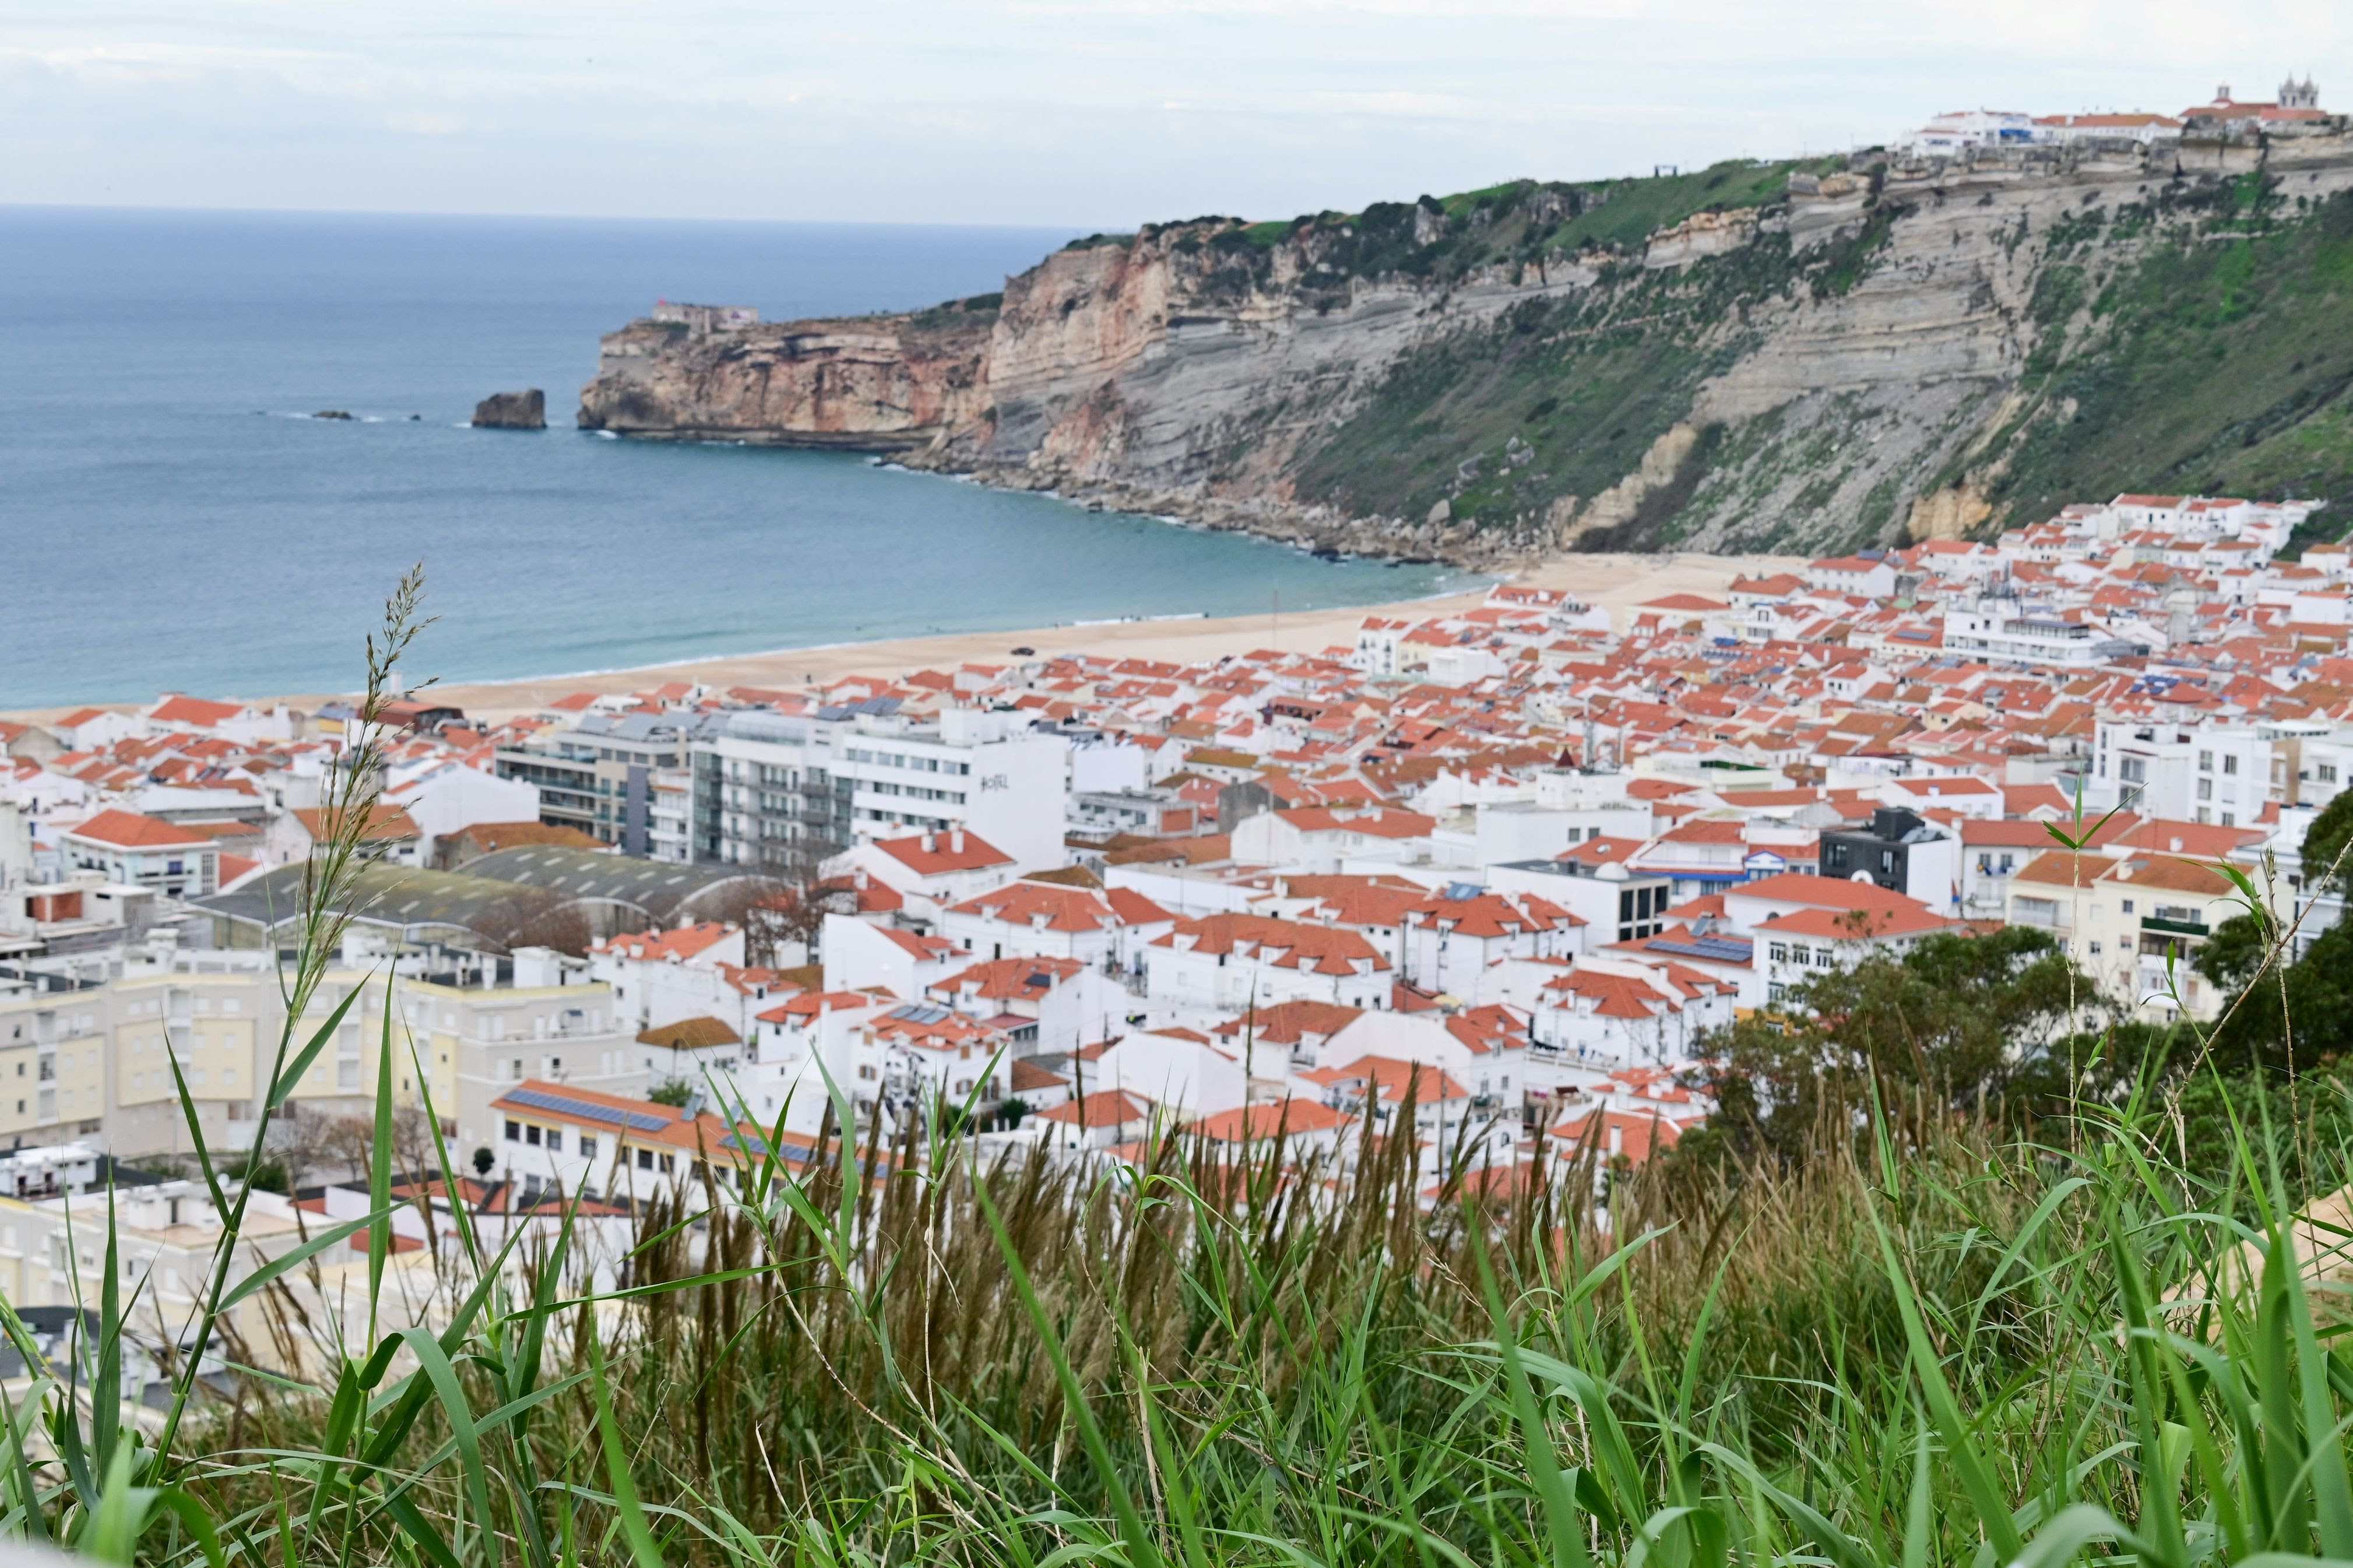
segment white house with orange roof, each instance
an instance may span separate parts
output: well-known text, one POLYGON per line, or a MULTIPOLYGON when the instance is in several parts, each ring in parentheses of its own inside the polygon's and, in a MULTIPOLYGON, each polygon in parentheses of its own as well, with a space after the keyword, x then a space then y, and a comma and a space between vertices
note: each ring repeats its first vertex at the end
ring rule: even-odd
POLYGON ((908 919, 930 923, 946 908, 1008 882, 1018 869, 1013 857, 975 833, 957 827, 947 831, 861 841, 827 863, 824 873, 830 877, 864 873, 902 895, 908 919))
POLYGON ((1064 883, 1024 879, 979 893, 942 911, 939 931, 985 959, 1027 956, 1071 958, 1103 969, 1116 965, 1122 921, 1117 910, 1103 889, 1064 883))
POLYGON ((1555 1100, 1589 1090, 1612 1073, 1633 1068, 1679 1068, 1691 1062, 1702 1036, 1733 1022, 1740 986, 1729 978, 1681 963, 1647 963, 1596 955, 1580 960, 1542 984, 1531 1010, 1531 1045, 1527 1059, 1531 1085, 1555 1100))
POLYGON ((1465 1089, 1464 1110, 1481 1116, 1516 1119, 1527 1091, 1531 1039, 1526 1014, 1508 1007, 1488 1006, 1458 1013, 1364 1011, 1321 1040, 1315 1048, 1314 1067, 1303 1067, 1295 1054, 1291 1075, 1294 1092, 1309 1093, 1331 1087, 1332 1073, 1367 1060, 1419 1064, 1444 1071, 1465 1089))
POLYGON ((1402 616, 1368 616, 1359 626, 1348 662, 1367 676, 1377 679, 1396 678, 1407 673, 1402 657, 1406 637, 1413 630, 1414 622, 1402 616))
POLYGON ((1494 1093, 1482 1096, 1453 1073, 1432 1062, 1368 1054, 1342 1063, 1299 1073, 1301 1093, 1317 1093, 1327 1108, 1354 1121, 1370 1108, 1374 1139, 1409 1136, 1415 1140, 1419 1170, 1427 1178, 1458 1163, 1473 1170, 1495 1163, 1515 1163, 1519 1136, 1519 1116, 1515 1107, 1507 1110, 1494 1093), (1409 1124, 1403 1114, 1409 1100, 1414 1110, 1409 1124))
POLYGON ((491 1147, 501 1179, 518 1183, 527 1201, 548 1190, 618 1202, 641 1201, 678 1193, 696 1204, 702 1190, 701 1172, 707 1168, 730 1185, 752 1157, 741 1134, 753 1133, 699 1106, 682 1108, 533 1079, 508 1089, 491 1103, 499 1138, 491 1147))
POLYGON ((854 916, 828 912, 821 931, 824 985, 829 991, 881 989, 903 1001, 922 997, 929 986, 971 963, 975 954, 954 939, 942 933, 918 931, 854 916))
POLYGON ((82 707, 48 722, 46 726, 69 752, 91 752, 104 750, 119 742, 148 734, 147 726, 142 719, 116 710, 82 707))
POLYGON ((96 873, 111 882, 125 884, 172 897, 195 898, 214 893, 218 888, 218 847, 211 834, 125 810, 107 809, 58 835, 62 859, 76 870, 96 873))
POLYGON ((1572 1160, 1591 1157, 1606 1167, 1620 1164, 1638 1167, 1676 1145, 1683 1132, 1705 1119, 1702 1116, 1672 1117, 1662 1108, 1627 1109, 1602 1099, 1573 1104, 1557 1122, 1546 1130, 1546 1139, 1556 1158, 1572 1160))
POLYGON ((1488 994, 1490 970, 1504 959, 1567 957, 1582 951, 1588 921, 1532 892, 1493 892, 1471 884, 1451 884, 1404 912, 1401 935, 1403 980, 1423 990, 1451 994, 1472 1007, 1499 999, 1488 994))
POLYGON ((748 995, 731 984, 727 974, 740 970, 745 957, 744 931, 733 924, 712 921, 677 928, 617 935, 595 943, 589 952, 591 976, 612 985, 617 1018, 633 1031, 704 1014, 725 1018, 740 1034, 744 1032, 762 998, 748 995))
POLYGON ((1276 1153, 1286 1164, 1331 1160, 1337 1155, 1342 1142, 1356 1124, 1354 1118, 1332 1108, 1320 1098, 1289 1094, 1278 1100, 1253 1102, 1198 1118, 1186 1129, 1204 1143, 1214 1158, 1231 1163, 1254 1163, 1276 1153))
POLYGON ((1880 805, 1925 814, 1933 813, 1974 819, 1996 819, 2004 816, 2006 797, 2000 785, 1975 774, 1902 776, 1883 781, 1873 793, 1880 805))
POLYGON ((1064 1151, 1114 1151, 1139 1143, 1154 1131, 1174 1129, 1175 1116, 1143 1094, 1124 1089, 1102 1089, 1065 1100, 1033 1116, 1024 1127, 1048 1148, 1064 1151))
POLYGON ((1251 1093, 1242 1057, 1229 1041, 1200 1031, 1174 1027, 1161 1030, 1129 1030, 1078 1066, 1078 1077, 1087 1091, 1122 1089, 1139 1094, 1179 1118, 1196 1118, 1241 1108, 1251 1093))
POLYGON ((249 743, 292 742, 296 737, 296 715, 282 704, 268 710, 239 701, 218 701, 168 692, 142 712, 148 731, 213 736, 249 743))
POLYGON ((385 804, 405 811, 417 828, 422 863, 431 864, 436 844, 476 825, 536 821, 541 814, 538 786, 525 780, 498 777, 492 771, 445 755, 388 765, 383 797, 385 804))
POLYGON ((925 1000, 888 1008, 865 1019, 857 1028, 859 1073, 877 1068, 882 1103, 892 1110, 925 1107, 935 1101, 987 1107, 1007 1097, 1010 1064, 1016 1056, 1011 1037, 998 1028, 966 1018, 941 1003, 925 1000))
POLYGON ((1015 1054, 1022 1057, 1073 1051, 1084 1043, 1114 1037, 1134 1002, 1106 977, 1100 966, 1073 958, 1019 956, 976 963, 930 984, 923 998, 947 1005, 961 1016, 1006 1036, 1015 1054))
POLYGON ((1813 560, 1803 571, 1808 584, 1818 590, 1876 599, 1893 595, 1898 574, 1894 564, 1882 554, 1850 555, 1813 560))
POLYGON ((1147 1017, 1151 1024, 1208 1027, 1250 1009, 1298 999, 1366 1009, 1387 1007, 1395 973, 1389 959, 1355 931, 1247 914, 1219 914, 1179 922, 1146 951, 1147 1017))
POLYGON ((781 1112, 791 1129, 808 1135, 820 1128, 837 1089, 861 1117, 873 1109, 882 1093, 881 1061, 860 1049, 865 1023, 902 1002, 883 993, 827 990, 800 992, 760 1013, 736 1081, 754 1116, 770 1124, 781 1112))
MULTIPOLYGON (((270 865, 283 865, 307 860, 322 847, 340 837, 344 818, 336 809, 313 807, 282 812, 270 822, 264 840, 262 858, 270 865)), ((414 868, 425 864, 423 835, 415 820, 397 805, 379 801, 371 807, 365 824, 360 827, 359 853, 368 860, 414 868)))
POLYGON ((1360 866, 1402 863, 1426 857, 1438 825, 1433 817, 1397 807, 1369 806, 1314 806, 1261 813, 1236 825, 1232 834, 1231 856, 1241 863, 1328 874, 1360 866))
POLYGON ((1751 938, 1755 943, 1754 970, 1741 1005, 1756 1008, 1783 1000, 1792 989, 1821 973, 1848 968, 1874 954, 1900 955, 1926 936, 1968 930, 1964 921, 1936 913, 1917 900, 1867 882, 1793 871, 1728 889, 1725 896, 1725 923, 1735 933, 1751 938))

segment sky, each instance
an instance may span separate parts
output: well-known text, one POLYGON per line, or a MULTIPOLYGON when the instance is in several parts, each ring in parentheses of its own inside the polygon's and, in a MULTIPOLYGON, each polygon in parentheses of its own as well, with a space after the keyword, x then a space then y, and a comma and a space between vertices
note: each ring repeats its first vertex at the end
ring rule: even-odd
POLYGON ((0 0, 0 203, 1037 225, 1109 228, 1215 212, 1259 219, 1472 188, 1514 177, 1584 178, 1838 148, 1892 136, 1942 108, 2179 110, 2228 81, 2241 97, 2267 98, 2289 69, 2318 78, 2324 108, 2353 102, 2353 5, 2345 0, 842 0, 827 5, 776 0, 0 0))

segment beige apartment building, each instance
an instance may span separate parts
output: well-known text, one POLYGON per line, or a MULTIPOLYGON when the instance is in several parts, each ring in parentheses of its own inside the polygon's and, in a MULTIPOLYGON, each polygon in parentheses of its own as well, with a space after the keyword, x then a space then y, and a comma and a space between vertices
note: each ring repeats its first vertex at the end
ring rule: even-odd
POLYGON ((2015 873, 2009 887, 2008 920, 2048 931, 2099 986, 2105 998, 2132 1012, 2165 1019, 2184 1011, 2199 1019, 2213 1019, 2227 999, 2190 966, 2217 925, 2243 910, 2232 882, 2211 866, 2171 855, 2136 854, 2119 857, 2052 851, 2040 856, 2015 873))
MULTIPOLYGON (((0 1150, 82 1140, 121 1158, 194 1152, 171 1069, 175 1050, 207 1146, 219 1152, 247 1144, 285 1027, 279 969, 261 952, 188 952, 94 988, 0 997, 0 1150)), ((623 1027, 609 987, 558 958, 527 951, 514 961, 512 984, 479 984, 480 975, 392 978, 394 1097, 403 1105, 432 1104, 458 1162, 497 1142, 491 1101, 529 1078, 633 1096, 646 1088, 641 1058, 623 1027)), ((330 970, 294 1033, 298 1050, 356 989, 359 994, 289 1098, 298 1111, 326 1115, 366 1115, 374 1105, 385 1017, 383 967, 330 970)))

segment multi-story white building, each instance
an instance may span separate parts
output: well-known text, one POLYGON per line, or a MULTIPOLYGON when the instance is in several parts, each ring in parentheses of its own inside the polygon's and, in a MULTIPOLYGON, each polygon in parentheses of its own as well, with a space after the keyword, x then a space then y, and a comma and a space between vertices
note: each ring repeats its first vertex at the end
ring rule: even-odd
POLYGON ((2147 653, 2149 649, 2116 636, 2095 622, 2086 611, 2031 605, 2010 595, 1989 594, 1947 606, 1943 613, 1943 647, 1948 651, 1973 655, 1989 662, 2036 666, 2069 670, 2091 669, 2118 658, 2147 653))
POLYGON ((2254 824, 2274 794, 2274 741, 2267 726, 2201 724, 2194 727, 2105 719, 2097 723, 2091 775, 2084 791, 2088 807, 2101 811, 2116 805, 2146 816, 2232 826, 2254 824))
POLYGON ((1032 730, 1027 714, 950 708, 934 722, 918 722, 892 712, 829 709, 811 717, 751 711, 733 715, 695 751, 695 858, 790 870, 807 867, 859 841, 968 829, 1009 854, 1023 871, 1064 864, 1063 837, 1070 747, 1062 737, 1032 730))
MULTIPOLYGON (((268 1087, 286 1019, 274 954, 242 952, 184 952, 106 983, 0 999, 0 1144, 18 1146, 84 1139, 120 1157, 192 1152, 173 1067, 175 1058, 209 1148, 242 1148, 268 1087)), ((502 973, 500 961, 483 961, 428 981, 423 957, 406 958, 393 981, 395 1100, 407 1106, 431 1101, 459 1156, 489 1141, 488 1103, 507 1086, 538 1076, 628 1094, 645 1088, 630 1031, 622 1029, 609 987, 589 981, 585 964, 527 948, 502 973)), ((385 982, 380 967, 331 969, 295 1030, 307 1040, 355 989, 361 993, 290 1096, 296 1112, 357 1116, 372 1108, 382 1050, 385 982)))
POLYGON ((63 858, 75 869, 97 873, 110 881, 143 888, 173 897, 199 897, 215 891, 218 885, 218 848, 212 834, 132 812, 109 808, 59 836, 63 858))

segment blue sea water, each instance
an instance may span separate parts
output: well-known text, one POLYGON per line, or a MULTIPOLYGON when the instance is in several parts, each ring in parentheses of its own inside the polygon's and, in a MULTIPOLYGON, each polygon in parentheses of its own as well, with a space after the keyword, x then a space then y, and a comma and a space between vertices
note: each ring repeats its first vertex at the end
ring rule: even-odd
POLYGON ((1440 569, 1319 562, 1288 548, 892 469, 855 455, 615 441, 572 429, 577 390, 594 371, 597 338, 665 297, 757 304, 770 319, 905 307, 990 289, 1069 237, 1061 231, 798 224, 711 224, 0 207, 0 707, 141 699, 163 689, 244 696, 354 685, 361 637, 401 570, 421 560, 437 623, 417 644, 414 670, 459 680, 583 672, 737 652, 1128 616, 1248 613, 1419 596, 1456 580, 1440 569), (547 390, 552 429, 536 435, 462 427, 480 396, 534 385, 547 390), (308 417, 331 407, 356 415, 350 423, 308 417))

